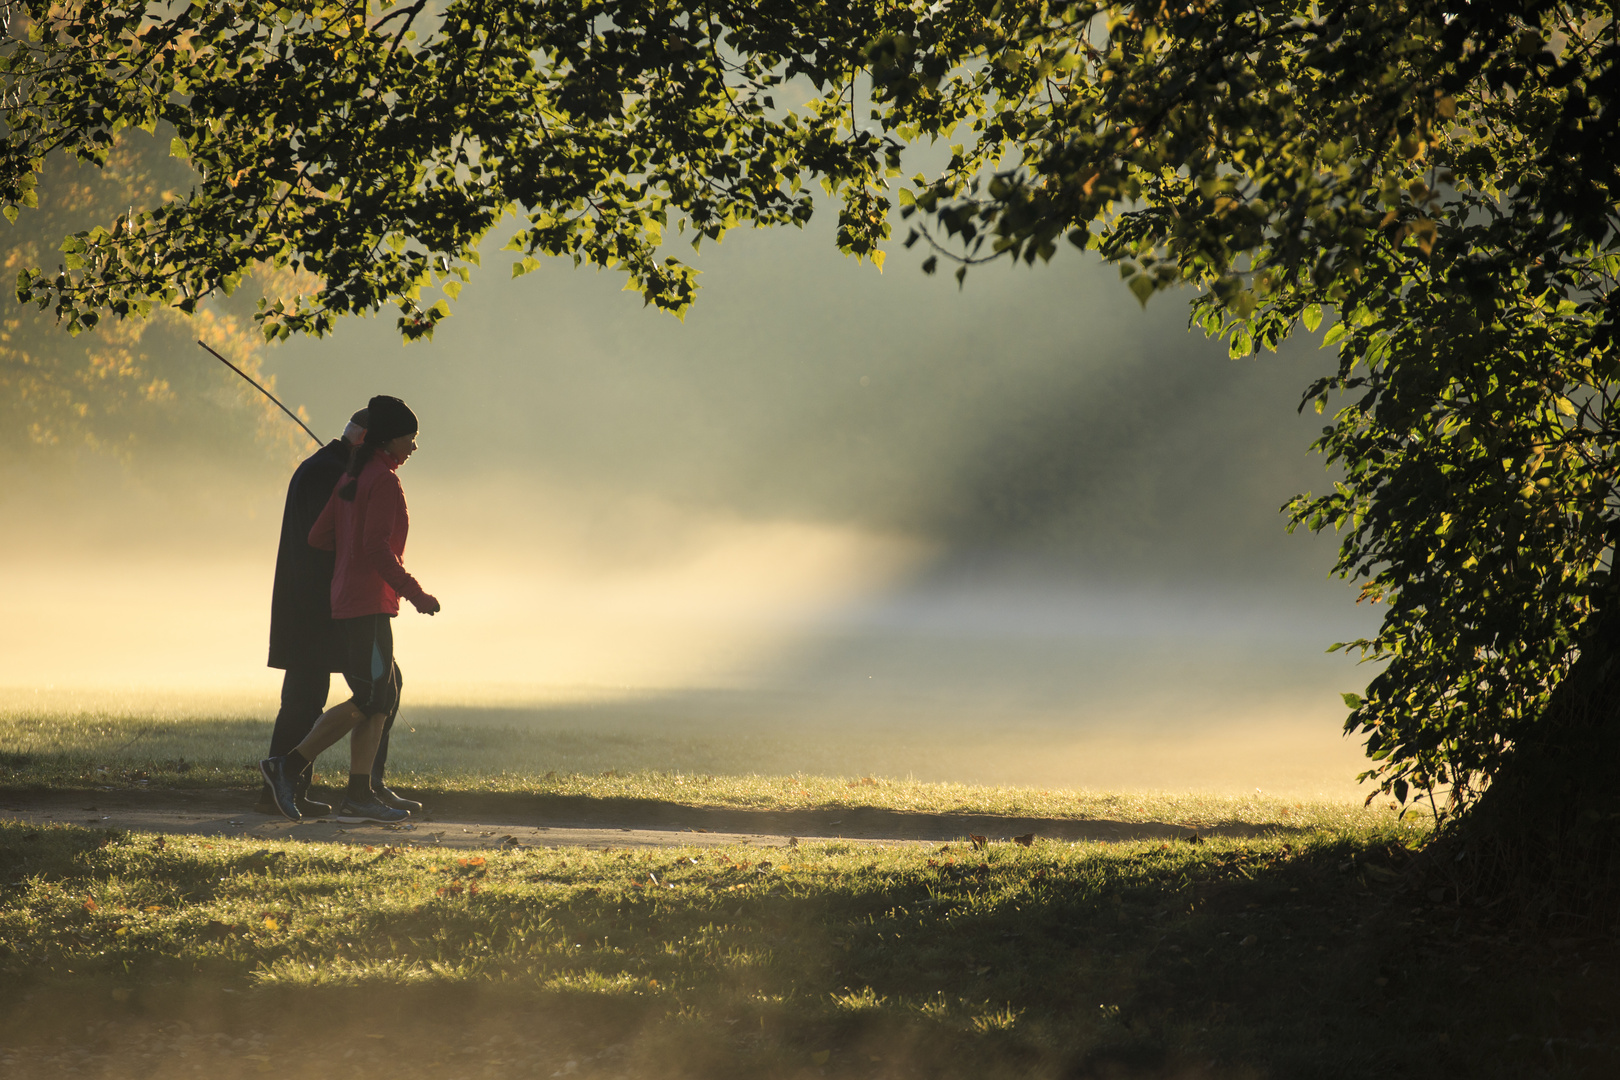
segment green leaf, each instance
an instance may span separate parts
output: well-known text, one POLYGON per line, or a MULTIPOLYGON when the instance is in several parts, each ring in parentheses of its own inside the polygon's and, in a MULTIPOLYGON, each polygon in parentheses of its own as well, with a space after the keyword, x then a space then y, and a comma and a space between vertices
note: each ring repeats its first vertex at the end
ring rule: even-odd
POLYGON ((1302 313, 1302 321, 1308 332, 1315 332, 1322 321, 1323 311, 1321 304, 1310 304, 1305 306, 1302 313))

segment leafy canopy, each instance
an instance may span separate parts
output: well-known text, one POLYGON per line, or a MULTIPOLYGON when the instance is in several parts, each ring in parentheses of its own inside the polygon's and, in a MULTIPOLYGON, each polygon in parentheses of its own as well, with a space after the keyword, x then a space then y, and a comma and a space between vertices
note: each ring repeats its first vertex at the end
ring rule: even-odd
POLYGON ((165 131, 199 178, 190 193, 68 238, 60 271, 24 270, 17 291, 76 328, 169 305, 188 311, 264 263, 313 273, 320 286, 260 310, 266 335, 327 331, 337 316, 398 304, 406 337, 428 334, 460 287, 484 237, 512 214, 516 275, 550 254, 623 270, 647 302, 680 314, 694 299, 694 271, 663 252, 672 232, 714 239, 736 225, 802 224, 812 213, 811 181, 839 198, 839 246, 881 264, 894 196, 926 263, 1050 259, 1064 239, 1114 260, 1139 300, 1178 283, 1196 286, 1193 320, 1240 356, 1327 321, 1340 366, 1304 396, 1330 419, 1317 445, 1344 474, 1329 492, 1290 503, 1292 523, 1343 531, 1338 570, 1388 609, 1379 634, 1354 646, 1384 665, 1364 695, 1347 696, 1384 791, 1447 786, 1465 800, 1508 766, 1515 747, 1542 736, 1549 703, 1575 667, 1605 656, 1613 602, 1616 215, 1618 31, 1606 7, 1539 2, 1098 3, 853 0, 683 4, 653 0, 332 4, 212 0, 181 6, 28 0, 2 56, 9 141, 0 169, 0 204, 14 217, 53 150, 100 162, 126 126, 165 131), (945 169, 891 186, 905 143, 955 137, 945 169))

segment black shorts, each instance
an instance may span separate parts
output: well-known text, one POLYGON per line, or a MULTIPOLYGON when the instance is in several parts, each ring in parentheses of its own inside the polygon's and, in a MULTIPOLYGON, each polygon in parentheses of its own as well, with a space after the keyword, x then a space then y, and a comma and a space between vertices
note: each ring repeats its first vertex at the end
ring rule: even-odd
POLYGON ((392 616, 377 614, 347 619, 334 620, 344 651, 345 663, 343 675, 354 696, 350 700, 368 716, 392 714, 397 706, 399 683, 393 657, 392 616))

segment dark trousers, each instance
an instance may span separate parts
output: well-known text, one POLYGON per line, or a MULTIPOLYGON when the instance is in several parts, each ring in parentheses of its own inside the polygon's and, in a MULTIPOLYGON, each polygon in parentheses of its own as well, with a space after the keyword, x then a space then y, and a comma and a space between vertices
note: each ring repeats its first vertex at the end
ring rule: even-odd
MULTIPOLYGON (((291 668, 284 673, 280 704, 271 737, 269 756, 283 756, 303 741, 323 712, 330 689, 330 674, 325 671, 291 668)), ((391 729, 397 715, 399 698, 396 693, 393 709, 387 716, 377 754, 372 767, 373 785, 383 784, 391 729)), ((298 780, 300 789, 307 788, 311 774, 308 769, 298 780)), ((403 677, 396 663, 394 671, 396 686, 402 688, 403 677)))

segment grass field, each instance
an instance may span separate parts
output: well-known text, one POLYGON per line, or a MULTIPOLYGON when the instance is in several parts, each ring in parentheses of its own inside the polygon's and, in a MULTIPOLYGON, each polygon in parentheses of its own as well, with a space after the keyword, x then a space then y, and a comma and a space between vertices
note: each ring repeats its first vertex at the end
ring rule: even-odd
POLYGON ((337 1066, 362 1077, 607 1076, 1284 1077, 1613 1075, 1616 994, 1612 942, 1522 943, 1481 916, 1398 884, 1406 852, 1389 830, 1319 831, 1301 841, 947 846, 919 851, 812 842, 773 849, 618 851, 512 849, 473 854, 110 834, 92 829, 0 826, 0 1062, 12 1077, 250 1075, 337 1066))
MULTIPOLYGON (((992 814, 1013 817, 1104 819, 1129 822, 1159 821, 1199 828, 1235 824, 1355 829, 1390 817, 1387 801, 1368 811, 1348 801, 1273 796, 1149 791, 1106 792, 916 780, 907 777, 751 771, 750 761, 782 766, 785 757, 763 735, 684 747, 655 731, 632 737, 624 732, 540 731, 513 724, 436 723, 401 732, 390 782, 420 793, 522 793, 607 800, 650 800, 674 805, 780 811, 866 807, 936 814, 992 814)), ((96 713, 37 713, 17 710, 0 714, 0 789, 129 787, 240 788, 255 786, 267 732, 266 721, 254 718, 126 717, 96 713)), ((329 770, 345 768, 341 747, 321 762, 329 770)))
MULTIPOLYGON (((336 1071, 365 1080, 499 1076, 782 1077, 1294 1078, 1610 1076, 1620 1074, 1620 969, 1614 940, 1564 925, 1530 931, 1498 923, 1411 861, 1425 823, 1382 808, 1249 797, 1020 789, 885 778, 614 769, 620 751, 582 738, 570 760, 602 769, 541 770, 558 746, 511 728, 419 730, 400 780, 427 792, 549 791, 588 800, 765 809, 850 806, 1257 827, 1252 839, 907 846, 808 841, 730 848, 445 850, 137 834, 0 822, 0 1071, 10 1078, 232 1076, 336 1071)), ((251 787, 263 721, 10 714, 0 719, 0 788, 16 802, 41 789, 251 787)))

